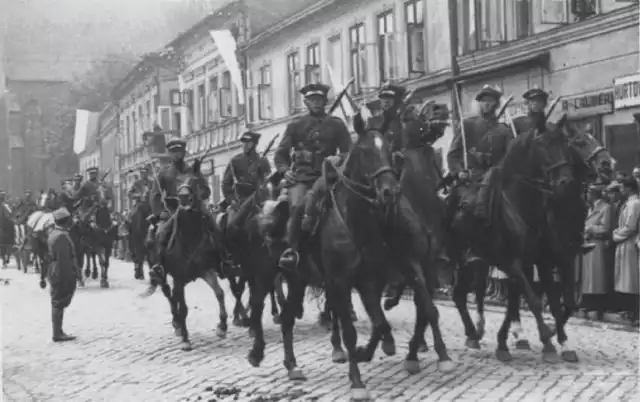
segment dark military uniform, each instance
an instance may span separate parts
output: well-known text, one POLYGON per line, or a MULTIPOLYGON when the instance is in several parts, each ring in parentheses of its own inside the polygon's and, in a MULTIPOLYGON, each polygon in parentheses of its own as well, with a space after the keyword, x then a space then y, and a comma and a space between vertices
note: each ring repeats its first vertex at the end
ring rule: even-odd
MULTIPOLYGON (((343 121, 338 118, 322 113, 314 116, 310 113, 289 123, 275 153, 274 160, 277 171, 283 173, 289 171, 293 174, 294 182, 288 184, 288 190, 289 204, 292 209, 303 206, 306 194, 321 175, 321 166, 326 157, 335 155, 338 151, 343 158, 348 153, 352 144, 351 136, 343 121)), ((293 218, 289 225, 289 244, 291 248, 285 251, 281 259, 281 265, 288 265, 293 262, 297 265, 298 238, 299 223, 293 218)), ((322 84, 309 84, 300 91, 306 98, 317 96, 326 98, 329 87, 322 84)), ((294 218, 298 214, 291 214, 294 218)))
MULTIPOLYGON (((225 170, 222 182, 222 190, 224 198, 230 206, 227 222, 227 227, 234 227, 246 217, 248 211, 240 211, 241 204, 257 190, 259 186, 271 172, 271 167, 267 159, 258 155, 254 148, 248 153, 243 152, 236 155, 230 161, 225 170)), ((258 133, 247 132, 239 139, 243 142, 252 142, 257 145, 260 137, 258 133)))
POLYGON ((94 202, 96 202, 99 198, 100 190, 99 192, 100 183, 97 178, 98 168, 94 167, 91 167, 86 170, 90 175, 90 179, 84 182, 78 189, 73 197, 76 203, 80 203, 77 211, 81 220, 86 222, 89 217, 88 215, 94 202))
POLYGON ((391 145, 391 152, 399 151, 404 148, 403 128, 402 119, 399 111, 402 106, 402 98, 406 92, 405 88, 397 85, 389 84, 381 88, 378 95, 379 99, 394 99, 394 105, 389 109, 383 111, 381 115, 374 116, 368 119, 367 124, 367 128, 380 130, 385 120, 387 121, 387 128, 384 133, 386 139, 391 145))
POLYGON ((546 121, 545 108, 548 102, 549 94, 541 89, 535 88, 527 91, 523 94, 523 98, 529 103, 529 108, 527 116, 518 117, 513 120, 513 124, 515 131, 519 134, 527 132, 532 129, 536 129, 541 133, 546 132, 546 121), (535 101, 540 102, 541 110, 535 110, 532 104, 535 101))
MULTIPOLYGON (((73 340, 76 337, 66 335, 62 329, 62 323, 65 308, 69 306, 75 292, 77 282, 82 280, 80 270, 77 264, 76 253, 75 248, 67 229, 58 225, 70 216, 65 207, 53 212, 53 214, 56 226, 48 236, 48 247, 51 260, 48 269, 48 280, 50 284, 50 290, 52 310, 53 340, 57 342, 73 340)), ((41 286, 45 286, 42 282, 41 286)))

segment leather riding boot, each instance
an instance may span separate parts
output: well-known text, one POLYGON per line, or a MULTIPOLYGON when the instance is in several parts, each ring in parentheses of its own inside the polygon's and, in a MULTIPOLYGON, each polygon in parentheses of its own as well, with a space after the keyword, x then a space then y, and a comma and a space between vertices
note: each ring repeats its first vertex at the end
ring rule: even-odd
POLYGON ((299 240, 301 236, 301 223, 297 213, 294 213, 288 225, 288 240, 289 248, 284 251, 280 257, 278 265, 282 268, 291 271, 295 271, 297 268, 300 260, 299 249, 299 240))
POLYGON ((63 308, 58 308, 52 307, 52 319, 53 335, 52 340, 55 342, 63 342, 72 341, 76 339, 76 337, 65 334, 62 329, 63 319, 63 308))

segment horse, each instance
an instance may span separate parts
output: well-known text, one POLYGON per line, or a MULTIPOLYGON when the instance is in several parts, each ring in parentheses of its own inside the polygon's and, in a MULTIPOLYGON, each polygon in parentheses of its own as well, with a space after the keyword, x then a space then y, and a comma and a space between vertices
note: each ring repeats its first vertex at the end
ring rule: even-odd
POLYGON ((14 245, 15 235, 15 220, 13 216, 13 209, 5 202, 0 203, 0 257, 2 260, 3 267, 5 267, 9 264, 14 245))
MULTIPOLYGON (((572 172, 564 151, 565 139, 558 128, 541 133, 532 129, 514 139, 500 163, 487 172, 483 184, 487 186, 486 198, 479 201, 486 202, 488 210, 486 220, 492 224, 488 226, 463 211, 458 211, 458 223, 465 222, 454 227, 456 238, 466 240, 476 254, 482 258, 478 271, 473 270, 476 264, 459 264, 453 294, 453 298, 462 319, 467 339, 465 343, 467 347, 479 349, 479 341, 484 333, 484 316, 479 317, 477 330, 470 317, 467 308, 467 295, 475 278, 481 284, 476 287, 478 301, 483 299, 489 264, 494 265, 507 274, 512 281, 511 286, 519 286, 524 289, 527 302, 536 319, 541 342, 546 345, 555 333, 543 322, 541 302, 531 286, 533 279, 532 260, 539 234, 543 225, 543 211, 540 207, 556 189, 561 187, 572 179, 572 172)), ((497 358, 502 361, 511 359, 506 343, 507 332, 502 327, 498 334, 497 358)))
POLYGON ((97 195, 94 199, 82 201, 88 203, 80 217, 77 219, 74 225, 79 236, 79 241, 76 246, 77 257, 79 260, 79 267, 83 266, 83 258, 87 255, 87 265, 84 271, 85 277, 92 276, 92 279, 97 279, 98 275, 97 267, 95 259, 99 259, 100 271, 100 284, 101 288, 109 288, 108 272, 113 245, 118 236, 118 228, 113 223, 109 206, 111 198, 107 188, 104 183, 99 183, 97 195), (90 256, 93 261, 93 269, 92 271, 89 262, 90 256))
MULTIPOLYGON (((161 290, 171 306, 172 322, 176 335, 181 337, 181 350, 186 351, 193 350, 186 324, 188 309, 185 299, 185 288, 187 284, 201 278, 213 289, 219 304, 219 321, 216 332, 218 337, 225 338, 228 329, 227 322, 228 316, 224 301, 224 293, 218 281, 217 270, 221 263, 220 251, 214 240, 214 223, 203 203, 203 195, 207 186, 204 178, 200 172, 201 160, 195 160, 191 173, 180 175, 177 181, 179 206, 170 218, 164 223, 171 231, 165 253, 164 270, 159 273, 161 290), (167 282, 167 274, 173 278, 173 290, 167 282)), ((160 228, 156 233, 154 244, 158 247, 164 229, 160 228)), ((154 293, 155 289, 141 296, 147 297, 154 293)))
POLYGON ((152 251, 146 241, 148 231, 150 223, 146 220, 151 213, 151 208, 148 197, 143 197, 136 201, 131 211, 129 219, 126 223, 128 247, 130 251, 134 265, 134 279, 144 280, 144 264, 145 260, 149 265, 150 269, 152 265, 152 258, 151 253, 152 251))
MULTIPOLYGON (((569 362, 578 362, 577 353, 567 345, 566 323, 578 306, 575 295, 575 259, 584 253, 581 247, 587 210, 584 198, 585 191, 590 179, 604 164, 614 165, 614 161, 606 148, 602 147, 594 137, 571 124, 567 124, 562 120, 554 126, 561 126, 568 143, 567 157, 571 160, 574 179, 564 187, 562 192, 555 192, 550 196, 546 205, 545 228, 540 237, 539 249, 535 262, 541 281, 541 290, 547 294, 551 311, 556 325, 558 342, 561 348, 560 358, 569 362), (554 279, 557 273, 559 283, 554 279)), ((521 333, 519 309, 520 294, 518 289, 508 289, 508 313, 514 326, 512 333, 517 338, 516 349, 530 350, 529 342, 521 333)), ((547 347, 543 356, 546 362, 554 362, 559 359, 554 347, 547 347)))
MULTIPOLYGON (((383 290, 388 281, 392 261, 395 257, 408 278, 415 279, 417 317, 415 333, 406 360, 417 363, 417 351, 427 323, 432 325, 436 348, 440 358, 439 367, 446 371, 452 368, 439 328, 437 310, 433 302, 421 262, 430 247, 427 239, 406 223, 417 220, 406 199, 401 195, 396 173, 391 164, 390 146, 379 130, 365 130, 362 118, 357 114, 353 124, 359 137, 340 168, 324 162, 322 179, 327 183, 325 217, 319 220, 308 246, 308 257, 301 261, 298 277, 289 282, 289 293, 283 309, 281 323, 285 356, 284 363, 290 379, 304 378, 295 361, 292 331, 295 315, 299 314, 306 284, 324 286, 333 315, 332 357, 345 357, 341 346, 340 329, 348 352, 349 374, 354 399, 367 399, 369 395, 361 378, 358 363, 370 359, 381 340, 383 351, 389 355, 395 354, 395 342, 380 303, 383 290), (357 289, 373 325, 371 337, 365 348, 356 348, 357 336, 349 309, 352 288, 357 289), (331 178, 333 172, 338 177, 334 182, 331 178)), ((301 207, 291 213, 300 214, 304 212, 301 207)))

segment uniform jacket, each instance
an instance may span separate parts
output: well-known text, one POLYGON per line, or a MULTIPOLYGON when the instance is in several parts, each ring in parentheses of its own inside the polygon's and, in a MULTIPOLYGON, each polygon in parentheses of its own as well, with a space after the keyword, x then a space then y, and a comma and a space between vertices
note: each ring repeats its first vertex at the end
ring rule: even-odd
MULTIPOLYGON (((387 130, 383 134, 391 146, 391 151, 393 152, 402 150, 406 144, 404 137, 403 128, 401 117, 396 114, 398 113, 387 113, 387 117, 389 120, 387 130)), ((380 115, 369 118, 366 126, 370 129, 380 129, 384 122, 385 114, 380 115)))
POLYGON ((524 116, 513 119, 513 124, 516 132, 519 134, 527 132, 533 128, 537 128, 539 132, 544 132, 546 129, 546 122, 544 114, 540 114, 536 115, 531 113, 526 116, 524 116))
POLYGON ((615 291, 623 293, 640 294, 640 251, 636 243, 639 235, 640 227, 640 198, 636 195, 632 195, 626 201, 622 207, 618 222, 618 226, 613 233, 613 240, 616 245, 615 260, 615 291))
POLYGON ((152 186, 151 180, 147 179, 137 179, 133 184, 129 190, 128 193, 129 198, 142 198, 143 195, 151 190, 152 186))
MULTIPOLYGON (((505 154, 512 139, 513 135, 508 126, 499 122, 494 118, 487 118, 480 116, 474 116, 463 121, 464 131, 466 141, 469 169, 477 173, 483 173, 493 166, 497 165, 505 154)), ((449 169, 452 173, 457 173, 464 170, 464 165, 462 131, 459 127, 455 132, 447 157, 449 169)))
POLYGON ((71 282, 75 282, 78 276, 78 268, 76 265, 76 253, 75 248, 68 231, 56 226, 51 232, 48 237, 48 246, 51 259, 51 263, 49 268, 48 275, 49 280, 52 285, 63 284, 71 282))
MULTIPOLYGON (((193 175, 193 168, 185 163, 181 168, 175 163, 169 164, 162 170, 158 174, 157 180, 153 181, 150 196, 150 201, 153 214, 157 216, 164 210, 163 193, 165 198, 174 199, 177 195, 178 188, 182 180, 182 176, 193 175)), ((210 197, 211 191, 209 187, 205 183, 205 195, 204 193, 203 201, 210 197)), ((172 203, 168 201, 167 205, 171 208, 172 203)))
POLYGON ((302 182, 315 180, 321 175, 321 163, 327 156, 335 155, 337 151, 344 156, 348 153, 352 143, 351 136, 342 120, 336 117, 327 115, 319 116, 306 115, 296 119, 288 125, 274 156, 275 167, 280 173, 292 168, 297 180, 302 182))
POLYGON ((243 152, 236 155, 230 161, 225 170, 222 182, 222 190, 224 198, 228 200, 236 198, 236 195, 241 198, 247 197, 254 193, 259 182, 260 182, 271 173, 271 167, 267 159, 259 155, 254 151, 247 155, 243 152))

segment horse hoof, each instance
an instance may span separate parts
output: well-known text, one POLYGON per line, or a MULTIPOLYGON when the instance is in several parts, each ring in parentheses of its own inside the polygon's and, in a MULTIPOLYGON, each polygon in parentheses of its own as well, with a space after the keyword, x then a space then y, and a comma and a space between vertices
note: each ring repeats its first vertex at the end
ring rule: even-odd
POLYGON ((106 280, 102 280, 100 284, 101 288, 109 288, 109 282, 106 280))
POLYGON ((388 356, 392 356, 396 354, 396 348, 395 343, 392 339, 391 341, 383 341, 381 346, 383 353, 384 353, 388 356))
POLYGON ((529 340, 523 339, 519 339, 521 340, 517 340, 515 344, 515 348, 518 350, 531 350, 531 347, 528 341, 529 340))
POLYGON ((373 353, 369 353, 369 352, 366 347, 358 346, 356 349, 355 353, 355 357, 356 361, 360 363, 363 362, 371 362, 373 358, 373 353))
POLYGON ((543 362, 550 364, 555 364, 559 362, 560 358, 556 351, 543 351, 542 356, 543 362))
POLYGON ((356 401, 368 401, 372 400, 371 396, 369 392, 366 388, 353 388, 351 391, 351 400, 356 401))
POLYGON ((290 370, 289 369, 288 376, 289 380, 300 381, 306 381, 307 379, 305 375, 303 373, 299 368, 294 368, 290 370))
POLYGON ((505 350, 497 349, 495 353, 495 355, 498 360, 502 362, 509 362, 513 360, 512 356, 508 350, 505 350))
POLYGON ((240 320, 240 327, 246 328, 250 327, 251 323, 250 319, 247 317, 246 317, 240 320))
POLYGON ((226 338, 227 330, 219 327, 216 329, 216 333, 217 337, 222 339, 226 338))
POLYGON ((98 278, 98 274, 97 271, 93 271, 91 275, 91 277, 94 281, 95 280, 98 278))
POLYGON ((232 322, 233 326, 237 327, 241 327, 242 325, 242 321, 238 318, 234 318, 232 322))
POLYGON ((418 348, 418 353, 425 353, 429 351, 428 345, 425 343, 421 343, 418 348))
POLYGON ((281 318, 279 314, 275 314, 277 315, 273 315, 273 323, 276 325, 280 325, 281 323, 281 318))
POLYGON ((332 353, 332 362, 335 363, 341 364, 346 363, 347 359, 347 357, 345 353, 342 349, 335 349, 332 353))
POLYGON ((479 341, 474 339, 467 338, 465 342, 465 346, 468 348, 473 349, 477 349, 477 350, 481 349, 481 347, 479 341))
POLYGON ((91 274, 91 272, 89 270, 85 270, 84 273, 86 278, 89 278, 91 274))
POLYGON ((181 345, 181 350, 184 351, 190 351, 193 349, 190 341, 183 341, 181 345))
POLYGON ((576 363, 579 362, 579 359, 576 352, 572 350, 564 350, 566 351, 562 351, 561 356, 564 361, 572 363, 576 363))
POLYGON ((419 361, 408 360, 404 360, 404 369, 410 374, 416 374, 420 372, 421 370, 419 361))
POLYGON ((261 358, 258 354, 253 352, 254 351, 250 351, 247 357, 248 360, 252 367, 259 367, 263 358, 261 358))
POLYGON ((451 360, 445 360, 443 361, 439 361, 437 365, 438 366, 438 370, 442 372, 450 372, 456 369, 456 364, 451 360))

